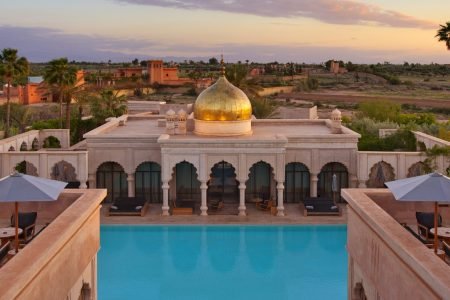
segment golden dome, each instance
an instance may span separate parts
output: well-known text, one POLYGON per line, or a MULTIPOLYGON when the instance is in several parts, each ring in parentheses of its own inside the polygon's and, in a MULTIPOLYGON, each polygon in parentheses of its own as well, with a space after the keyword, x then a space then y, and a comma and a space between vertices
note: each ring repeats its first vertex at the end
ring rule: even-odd
POLYGON ((217 82, 202 92, 197 99, 194 106, 194 117, 196 120, 211 121, 237 121, 250 120, 252 115, 252 107, 248 98, 244 92, 230 83, 224 76, 220 76, 217 82))

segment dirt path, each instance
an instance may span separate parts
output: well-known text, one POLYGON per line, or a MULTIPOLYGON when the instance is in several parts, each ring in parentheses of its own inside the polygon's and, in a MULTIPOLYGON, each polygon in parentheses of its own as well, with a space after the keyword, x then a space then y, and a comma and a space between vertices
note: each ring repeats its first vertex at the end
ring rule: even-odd
POLYGON ((450 92, 448 100, 436 99, 427 99, 409 98, 403 97, 381 96, 352 95, 348 95, 329 93, 290 93, 288 94, 281 94, 276 98, 287 98, 305 100, 314 102, 317 101, 322 101, 330 103, 336 102, 341 103, 357 103, 369 101, 376 101, 381 99, 385 99, 403 104, 413 104, 419 107, 449 108, 450 108, 450 92))

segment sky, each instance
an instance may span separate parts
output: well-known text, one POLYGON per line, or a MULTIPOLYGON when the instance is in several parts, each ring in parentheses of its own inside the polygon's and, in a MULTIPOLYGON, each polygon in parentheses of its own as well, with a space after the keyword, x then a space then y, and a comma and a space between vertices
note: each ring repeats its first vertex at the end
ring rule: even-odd
POLYGON ((34 62, 42 62, 61 57, 67 57, 71 60, 98 61, 130 61, 134 58, 176 60, 192 59, 196 60, 224 56, 227 62, 243 61, 268 62, 272 61, 289 62, 321 63, 330 59, 366 63, 388 62, 395 63, 411 62, 416 63, 450 63, 450 51, 434 37, 440 25, 450 20, 450 0, 247 0, 38 0, 18 0, 2 2, 0 24, 0 49, 10 47, 19 49, 19 54, 34 62))

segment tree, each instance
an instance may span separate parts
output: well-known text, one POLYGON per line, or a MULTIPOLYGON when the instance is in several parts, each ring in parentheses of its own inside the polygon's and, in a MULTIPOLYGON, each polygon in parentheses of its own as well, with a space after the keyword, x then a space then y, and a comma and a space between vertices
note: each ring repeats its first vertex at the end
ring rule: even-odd
POLYGON ((90 102, 91 106, 91 112, 99 124, 103 123, 106 118, 111 117, 117 117, 122 115, 127 112, 127 100, 125 95, 119 95, 120 91, 115 91, 108 89, 101 91, 99 95, 95 95, 92 97, 90 102))
POLYGON ((262 90, 261 86, 259 86, 256 80, 252 78, 247 78, 247 66, 240 64, 235 64, 226 68, 226 77, 232 84, 241 89, 251 98, 258 97, 258 92, 262 90))
POLYGON ((11 86, 14 82, 27 75, 29 71, 29 63, 25 57, 18 57, 17 55, 18 49, 4 48, 0 55, 0 77, 4 78, 6 82, 7 86, 7 90, 6 94, 7 98, 7 108, 5 124, 5 137, 9 137, 10 121, 11 116, 10 99, 10 90, 11 86))
POLYGON ((437 37, 439 42, 440 41, 445 42, 448 50, 450 50, 450 22, 446 22, 446 25, 440 25, 441 28, 437 31, 437 33, 435 37, 437 37))
POLYGON ((139 65, 139 60, 140 59, 136 58, 132 60, 132 64, 136 66, 139 65))
POLYGON ((60 108, 60 112, 59 116, 60 120, 60 128, 62 128, 62 116, 63 114, 62 107, 63 99, 66 103, 66 128, 70 129, 70 111, 71 95, 77 83, 77 68, 73 66, 69 65, 67 58, 61 58, 50 61, 44 70, 44 81, 49 88, 53 92, 57 95, 60 108))
POLYGON ((212 65, 218 65, 219 63, 217 59, 218 58, 213 57, 209 59, 209 64, 212 65))

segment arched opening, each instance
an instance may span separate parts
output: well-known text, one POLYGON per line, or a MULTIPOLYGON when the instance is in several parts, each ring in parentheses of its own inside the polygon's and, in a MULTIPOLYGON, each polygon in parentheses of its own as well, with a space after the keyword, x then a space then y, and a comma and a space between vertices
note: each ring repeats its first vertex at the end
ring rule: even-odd
POLYGON ((105 199, 106 202, 112 202, 116 199, 120 197, 126 197, 128 192, 127 184, 126 175, 122 166, 117 163, 113 162, 105 162, 98 167, 96 175, 97 184, 97 188, 106 188, 108 193, 105 199))
POLYGON ((26 142, 22 142, 20 147, 20 151, 27 151, 28 149, 27 143, 26 142))
POLYGON ((69 184, 65 187, 67 188, 79 188, 80 184, 80 183, 77 179, 77 175, 74 167, 69 163, 65 161, 61 161, 57 163, 52 167, 51 177, 52 179, 66 182, 69 184))
POLYGON ((161 168, 159 164, 154 162, 144 162, 137 167, 135 174, 135 196, 141 198, 145 198, 147 202, 154 203, 162 203, 161 174, 161 168))
POLYGON ((343 201, 340 194, 341 188, 348 188, 348 173, 347 169, 343 164, 335 162, 331 162, 322 167, 321 171, 318 176, 318 188, 317 195, 320 197, 326 197, 331 198, 338 202, 342 202, 343 201), (334 193, 332 188, 333 182, 333 175, 336 175, 336 190, 334 193))
POLYGON ((254 164, 250 169, 250 173, 249 178, 246 183, 246 197, 247 201, 253 202, 261 199, 266 200, 270 200, 272 197, 272 188, 274 185, 273 181, 272 167, 266 162, 261 161, 254 164))
POLYGON ((61 148, 61 145, 59 139, 53 136, 48 136, 43 142, 43 148, 61 148))
POLYGON ((383 161, 381 161, 373 165, 370 171, 369 178, 366 182, 366 186, 369 188, 383 188, 385 182, 391 181, 395 179, 394 171, 393 167, 389 164, 383 161))
POLYGON ((27 161, 24 160, 16 165, 15 170, 20 173, 27 174, 27 175, 38 176, 37 168, 31 163, 27 161))
POLYGON ((304 164, 296 162, 286 164, 285 171, 285 190, 284 201, 287 203, 297 203, 301 202, 305 198, 310 196, 310 174, 308 168, 304 164))
POLYGON ((12 146, 10 146, 8 150, 9 152, 14 151, 15 151, 15 148, 12 146))
POLYGON ((188 162, 184 161, 179 163, 175 166, 176 195, 176 199, 177 203, 188 201, 199 201, 201 196, 200 187, 200 183, 198 179, 197 171, 194 165, 188 162))
POLYGON ((39 142, 37 138, 34 138, 32 144, 32 150, 35 151, 39 150, 39 142))
POLYGON ((414 164, 408 169, 407 177, 413 177, 427 174, 429 169, 427 165, 424 163, 422 162, 418 162, 414 164))
POLYGON ((208 182, 208 195, 207 197, 208 201, 222 201, 225 203, 235 203, 239 202, 238 182, 236 178, 235 168, 228 162, 223 161, 214 165, 211 170, 210 179, 208 182))

